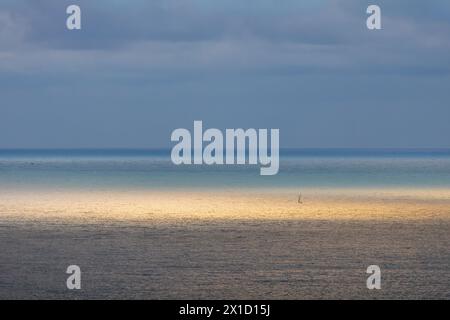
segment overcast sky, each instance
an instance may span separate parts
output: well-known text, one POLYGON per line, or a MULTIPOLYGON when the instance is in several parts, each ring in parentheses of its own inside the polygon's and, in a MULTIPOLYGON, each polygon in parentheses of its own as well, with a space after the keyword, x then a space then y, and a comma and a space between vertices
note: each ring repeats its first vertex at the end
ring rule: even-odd
POLYGON ((230 128, 280 128, 281 147, 450 147, 450 0, 372 0, 213 0, 85 0, 0 0, 0 148, 150 148, 171 147, 170 132, 179 127, 192 128, 194 120, 203 120, 205 127, 230 128), (82 8, 82 31, 66 30, 66 6, 77 3, 82 8), (371 31, 366 28, 366 9, 369 4, 379 4, 382 10, 382 30, 371 31))

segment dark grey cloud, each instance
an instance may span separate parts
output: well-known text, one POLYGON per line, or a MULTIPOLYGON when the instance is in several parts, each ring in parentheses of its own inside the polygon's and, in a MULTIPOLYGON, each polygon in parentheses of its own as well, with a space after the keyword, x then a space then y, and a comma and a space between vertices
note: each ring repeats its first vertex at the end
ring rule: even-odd
POLYGON ((377 33, 369 33, 365 27, 365 11, 368 1, 286 1, 282 6, 275 0, 251 1, 218 1, 213 3, 201 0, 175 0, 135 1, 134 5, 123 1, 33 1, 18 0, 5 2, 0 12, 0 52, 4 58, 0 65, 7 68, 31 69, 42 67, 59 70, 65 65, 77 66, 77 70, 85 68, 91 71, 93 64, 99 68, 135 68, 176 67, 215 68, 219 66, 251 69, 256 67, 285 70, 289 69, 333 71, 337 69, 381 71, 386 69, 402 71, 414 67, 431 72, 447 64, 450 51, 450 22, 443 20, 433 20, 430 16, 435 15, 441 18, 449 9, 448 3, 437 0, 433 10, 427 9, 423 21, 417 18, 418 11, 413 4, 420 1, 382 1, 384 30, 377 33), (81 32, 70 32, 65 29, 65 6, 76 2, 82 7, 83 28, 81 32), (404 14, 412 10, 413 15, 404 14))
POLYGON ((441 0, 423 1, 416 0, 376 1, 382 8, 383 30, 371 32, 365 28, 366 8, 373 1, 343 0, 278 1, 274 0, 168 0, 102 1, 3 0, 0 5, 0 147, 168 147, 171 129, 192 125, 192 120, 203 119, 206 126, 227 127, 278 127, 282 131, 282 146, 333 147, 448 147, 450 109, 447 105, 450 98, 450 2, 441 0), (78 4, 82 7, 83 27, 81 31, 65 30, 65 8, 70 4, 78 4))
MULTIPOLYGON (((163 0, 144 1, 136 0, 131 3, 127 1, 53 0, 5 0, 2 11, 21 18, 21 23, 27 23, 26 40, 57 48, 94 48, 98 49, 124 45, 137 41, 196 41, 219 40, 225 38, 240 39, 248 37, 278 42, 283 41, 316 44, 335 44, 353 42, 358 42, 362 39, 367 38, 363 16, 366 8, 372 1, 350 0, 316 0, 298 1, 286 0, 281 3, 275 0, 243 1, 163 0), (80 4, 83 9, 83 33, 69 33, 63 28, 65 21, 64 9, 70 4, 80 4)), ((434 0, 432 5, 420 0, 411 0, 387 1, 377 1, 383 8, 383 17, 405 24, 410 23, 409 27, 420 26, 428 29, 428 24, 445 23, 448 27, 449 3, 444 0, 434 0)), ((387 24, 398 28, 395 23, 387 24)))

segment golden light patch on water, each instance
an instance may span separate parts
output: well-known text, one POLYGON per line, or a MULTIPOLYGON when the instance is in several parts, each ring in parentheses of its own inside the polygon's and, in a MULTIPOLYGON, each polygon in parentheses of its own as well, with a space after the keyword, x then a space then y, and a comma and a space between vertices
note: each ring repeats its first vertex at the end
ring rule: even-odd
POLYGON ((0 193, 0 219, 26 220, 51 219, 91 222, 110 220, 146 220, 162 221, 194 219, 228 219, 299 220, 303 219, 342 220, 416 219, 450 219, 450 190, 441 189, 306 189, 301 191, 301 204, 298 200, 298 191, 290 189, 279 189, 275 190, 263 190, 207 191, 184 192, 180 191, 62 191, 10 191, 0 193))

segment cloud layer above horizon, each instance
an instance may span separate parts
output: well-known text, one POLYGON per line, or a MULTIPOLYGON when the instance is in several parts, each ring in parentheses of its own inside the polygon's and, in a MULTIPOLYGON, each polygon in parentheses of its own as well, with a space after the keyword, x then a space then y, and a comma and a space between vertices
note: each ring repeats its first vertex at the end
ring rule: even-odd
POLYGON ((342 0, 279 1, 273 0, 170 0, 100 1, 3 0, 0 7, 0 148, 170 147, 170 131, 180 127, 191 127, 194 120, 202 120, 207 127, 230 128, 281 128, 281 147, 450 147, 450 106, 450 2, 444 0, 420 1, 416 0, 378 1, 342 0), (79 4, 82 10, 82 31, 70 31, 65 28, 65 8, 70 4, 79 4), (381 6, 383 30, 369 31, 366 27, 366 7, 373 2, 381 6))

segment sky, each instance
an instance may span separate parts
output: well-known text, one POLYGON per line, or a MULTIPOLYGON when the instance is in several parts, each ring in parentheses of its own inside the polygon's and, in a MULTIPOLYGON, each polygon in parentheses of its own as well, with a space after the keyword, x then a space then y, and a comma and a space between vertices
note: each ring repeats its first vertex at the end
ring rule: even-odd
POLYGON ((170 135, 175 128, 193 129, 193 120, 202 120, 205 128, 280 128, 280 147, 291 148, 449 148, 450 141, 450 0, 370 0, 145 0, 85 0, 1 0, 0 5, 0 148, 166 148, 172 146, 170 135), (66 28, 66 7, 71 4, 80 5, 82 13, 82 29, 71 31, 66 28), (382 14, 382 31, 366 29, 367 8, 370 3, 380 5, 382 14))

